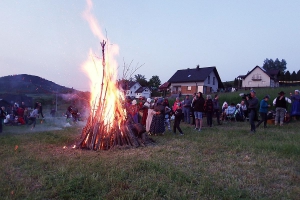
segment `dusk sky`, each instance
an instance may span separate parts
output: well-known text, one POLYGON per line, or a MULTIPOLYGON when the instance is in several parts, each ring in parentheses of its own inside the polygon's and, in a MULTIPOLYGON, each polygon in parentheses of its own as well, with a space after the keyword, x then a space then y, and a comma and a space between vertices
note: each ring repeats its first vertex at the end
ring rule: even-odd
MULTIPOLYGON (((119 45, 118 63, 122 67, 124 63, 128 64, 133 60, 132 67, 145 63, 136 73, 143 75, 149 80, 153 75, 158 75, 162 83, 166 82, 177 70, 189 68, 216 66, 222 81, 230 81, 239 75, 245 74, 257 65, 262 66, 265 59, 285 59, 287 63, 287 70, 297 72, 300 68, 300 0, 279 1, 269 0, 253 0, 249 1, 235 0, 188 0, 184 1, 164 0, 140 1, 136 0, 118 1, 112 0, 106 1, 94 0, 92 13, 97 20, 103 32, 109 39, 112 45, 119 45)), ((0 76, 19 74, 27 74, 36 75, 62 85, 84 91, 89 90, 89 79, 82 69, 82 64, 86 61, 90 48, 100 56, 101 50, 98 38, 94 36, 87 22, 83 17, 83 13, 88 3, 84 0, 47 1, 43 0, 0 0, 0 41, 1 45, 0 54, 0 76)))

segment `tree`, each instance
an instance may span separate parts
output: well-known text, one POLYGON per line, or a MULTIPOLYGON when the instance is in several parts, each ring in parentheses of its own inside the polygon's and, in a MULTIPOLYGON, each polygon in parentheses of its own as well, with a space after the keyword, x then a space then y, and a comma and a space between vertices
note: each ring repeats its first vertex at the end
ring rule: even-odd
POLYGON ((297 81, 297 75, 295 71, 293 71, 291 75, 291 81, 293 82, 297 81))
POLYGON ((291 79, 291 75, 289 71, 287 71, 284 76, 285 77, 284 80, 286 81, 290 81, 291 79))
POLYGON ((234 87, 238 87, 238 79, 236 77, 234 80, 234 87))
POLYGON ((135 77, 135 81, 139 83, 142 87, 144 87, 148 85, 148 83, 144 75, 138 74, 136 74, 135 77))
POLYGON ((276 60, 274 61, 271 59, 266 58, 264 61, 263 66, 262 68, 267 71, 274 69, 277 69, 281 71, 281 72, 285 72, 286 68, 287 70, 286 66, 287 64, 285 60, 283 58, 280 62, 278 58, 274 59, 276 60))
POLYGON ((297 81, 300 81, 300 70, 298 70, 297 75, 297 81))
POLYGON ((161 84, 161 80, 160 82, 159 76, 155 76, 157 75, 153 76, 152 76, 148 83, 148 86, 152 88, 156 88, 157 89, 161 84))
POLYGON ((285 73, 284 72, 280 72, 279 79, 279 81, 285 81, 285 73))

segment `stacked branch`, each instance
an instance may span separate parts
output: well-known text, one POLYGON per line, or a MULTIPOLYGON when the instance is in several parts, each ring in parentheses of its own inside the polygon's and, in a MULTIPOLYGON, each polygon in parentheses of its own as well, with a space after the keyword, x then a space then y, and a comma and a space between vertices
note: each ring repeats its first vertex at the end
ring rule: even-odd
MULTIPOLYGON (((116 110, 108 110, 115 115, 112 124, 108 123, 105 119, 107 112, 105 115, 105 110, 108 106, 106 100, 107 88, 109 84, 110 79, 107 75, 105 69, 105 55, 104 48, 106 44, 104 40, 101 44, 102 48, 102 54, 103 58, 102 63, 103 67, 100 93, 98 97, 98 101, 93 101, 98 103, 94 105, 86 124, 82 131, 81 138, 77 146, 80 148, 84 148, 92 150, 107 150, 115 147, 124 146, 128 146, 137 147, 141 145, 151 144, 154 142, 147 135, 145 129, 139 124, 134 124, 132 119, 122 115, 127 112, 119 110, 116 106, 116 110)), ((125 101, 120 96, 119 101, 125 101)), ((125 102, 123 102, 123 108, 121 109, 125 109, 125 102)))

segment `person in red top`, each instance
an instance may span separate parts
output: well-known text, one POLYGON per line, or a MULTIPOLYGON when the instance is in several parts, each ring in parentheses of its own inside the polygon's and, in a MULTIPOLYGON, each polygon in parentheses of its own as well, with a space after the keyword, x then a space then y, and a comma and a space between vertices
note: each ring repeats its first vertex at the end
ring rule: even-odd
POLYGON ((175 113, 176 109, 177 111, 178 103, 182 103, 180 102, 180 98, 178 97, 176 97, 176 99, 172 107, 172 109, 175 113))
POLYGON ((135 123, 138 123, 138 110, 137 101, 135 100, 133 100, 131 105, 129 106, 128 111, 132 118, 135 123))
POLYGON ((24 109, 22 107, 18 107, 17 112, 18 119, 18 123, 22 124, 23 126, 25 124, 24 115, 24 109))
POLYGON ((151 102, 152 101, 151 98, 147 98, 147 100, 144 104, 142 108, 143 112, 143 114, 141 122, 142 125, 146 126, 146 122, 148 115, 148 109, 150 108, 151 102))

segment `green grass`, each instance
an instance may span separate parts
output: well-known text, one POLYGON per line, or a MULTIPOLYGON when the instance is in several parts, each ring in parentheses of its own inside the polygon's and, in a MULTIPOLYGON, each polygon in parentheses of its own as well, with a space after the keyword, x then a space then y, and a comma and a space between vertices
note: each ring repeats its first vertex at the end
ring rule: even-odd
MULTIPOLYGON (((83 123, 69 127, 64 127, 66 123, 64 118, 58 117, 53 119, 39 120, 35 130, 25 126, 4 127, 4 131, 0 135, 0 157, 1 161, 0 170, 0 191, 1 199, 297 199, 300 195, 300 122, 293 122, 282 127, 271 126, 267 129, 259 128, 254 136, 249 133, 250 126, 248 122, 230 122, 211 128, 204 128, 202 132, 195 132, 192 127, 182 124, 185 136, 173 135, 168 131, 164 136, 151 136, 157 143, 153 146, 124 149, 115 149, 107 151, 91 151, 71 148, 79 139, 83 123)), ((255 89, 260 100, 267 94, 271 95, 270 104, 277 95, 282 90, 288 94, 297 88, 289 88, 263 89, 255 89)), ((239 93, 250 91, 238 91, 231 93, 220 93, 220 103, 228 102, 240 103, 239 93)), ((56 116, 63 116, 68 104, 60 103, 58 112, 56 116)), ((45 113, 47 117, 49 108, 45 105, 45 113)), ((169 104, 173 104, 171 99, 169 104)))
POLYGON ((40 124, 33 130, 25 126, 17 127, 4 127, 4 132, 0 136, 0 155, 1 161, 0 189, 1 199, 297 199, 300 195, 300 143, 299 122, 293 122, 282 127, 271 126, 267 129, 259 128, 254 136, 249 133, 249 122, 230 122, 211 128, 204 128, 202 132, 195 132, 191 126, 182 124, 185 136, 174 135, 168 132, 163 136, 151 136, 157 143, 153 146, 124 149, 115 149, 107 151, 90 151, 70 148, 79 140, 81 125, 58 129, 61 124, 54 120, 47 119, 44 123, 40 124), (62 148, 67 145, 67 149, 62 148))

